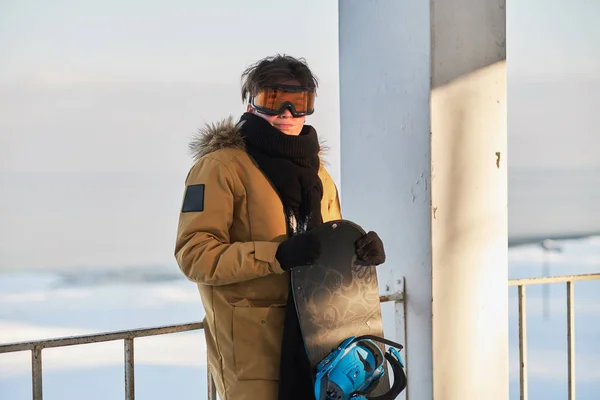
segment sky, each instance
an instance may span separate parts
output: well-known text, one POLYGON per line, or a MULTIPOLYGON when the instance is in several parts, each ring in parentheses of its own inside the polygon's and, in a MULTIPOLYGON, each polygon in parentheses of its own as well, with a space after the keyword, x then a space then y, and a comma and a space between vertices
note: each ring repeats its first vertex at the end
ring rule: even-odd
POLYGON ((156 1, 127 1, 79 2, 72 0, 58 1, 50 7, 41 2, 8 0, 0 4, 0 49, 3 59, 0 69, 0 103, 2 115, 2 171, 130 171, 169 170, 178 172, 189 164, 189 159, 182 152, 194 131, 205 122, 239 114, 244 108, 239 94, 240 73, 250 64, 267 55, 282 53, 305 57, 320 79, 322 105, 311 120, 320 126, 322 135, 337 141, 339 122, 327 114, 337 113, 337 2, 305 1, 290 15, 275 1, 240 2, 177 1, 168 4, 156 1), (297 39, 290 43, 286 30, 290 20, 299 25, 297 39), (110 163, 105 157, 111 151, 110 163), (248 21, 269 21, 254 24, 248 21), (310 24, 321 29, 308 28, 310 24))
POLYGON ((568 2, 557 0, 507 0, 507 59, 510 77, 514 79, 563 79, 600 80, 600 53, 596 50, 600 44, 600 27, 597 22, 600 15, 600 4, 594 0, 572 0, 568 2))
MULTIPOLYGON (((306 0, 289 9, 276 0, 234 1, 118 1, 86 2, 58 0, 50 4, 37 0, 2 0, 0 8, 0 269, 82 266, 116 266, 173 262, 172 248, 185 175, 191 163, 186 144, 201 125, 245 111, 239 93, 239 77, 244 68, 264 56, 283 53, 304 57, 320 79, 316 111, 308 120, 332 148, 327 158, 333 178, 340 183, 339 155, 338 52, 337 1, 306 0)), ((509 167, 600 169, 600 136, 596 132, 600 119, 594 105, 600 103, 600 27, 596 22, 600 12, 600 3, 594 0, 512 0, 507 6, 507 46, 509 89, 509 167)))
POLYGON ((595 111, 600 101, 600 48, 600 26, 597 22, 600 15, 600 3, 595 0, 573 0, 568 2, 557 0, 507 0, 508 137, 509 167, 540 167, 550 169, 562 168, 571 170, 600 169, 600 159, 597 155, 600 144, 598 129, 600 125, 600 113, 595 111))

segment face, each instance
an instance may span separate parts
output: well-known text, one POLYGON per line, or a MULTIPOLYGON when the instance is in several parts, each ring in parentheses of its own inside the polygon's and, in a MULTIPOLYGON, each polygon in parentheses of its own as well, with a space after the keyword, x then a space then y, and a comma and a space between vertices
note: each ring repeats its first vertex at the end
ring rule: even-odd
MULTIPOLYGON (((273 126, 285 134, 296 136, 300 134, 304 125, 306 116, 296 117, 293 116, 289 109, 285 109, 283 113, 275 116, 263 114, 254 109, 251 104, 248 104, 247 111, 252 113, 268 121, 273 126)), ((283 82, 277 82, 280 84, 300 86, 300 82, 296 80, 287 80, 283 82)))

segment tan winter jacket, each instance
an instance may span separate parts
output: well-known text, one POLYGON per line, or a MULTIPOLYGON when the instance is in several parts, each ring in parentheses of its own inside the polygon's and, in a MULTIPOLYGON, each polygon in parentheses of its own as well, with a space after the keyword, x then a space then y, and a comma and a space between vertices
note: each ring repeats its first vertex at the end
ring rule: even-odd
MULTIPOLYGON (((189 279, 197 283, 206 314, 204 322, 209 368, 213 375, 221 400, 277 400, 280 351, 290 272, 284 272, 275 257, 278 244, 286 238, 286 223, 282 204, 273 187, 244 150, 244 144, 232 118, 206 127, 191 146, 197 161, 190 171, 186 181, 186 188, 195 184, 197 200, 192 211, 181 212, 178 227, 175 255, 180 268, 189 279)), ((321 208, 324 221, 340 219, 341 215, 336 185, 323 165, 319 172, 324 190, 321 208)))

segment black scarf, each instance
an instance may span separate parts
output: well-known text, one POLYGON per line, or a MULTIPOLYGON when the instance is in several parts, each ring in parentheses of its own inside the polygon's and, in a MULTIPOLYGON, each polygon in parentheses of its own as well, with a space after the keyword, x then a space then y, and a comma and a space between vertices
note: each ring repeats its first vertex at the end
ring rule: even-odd
MULTIPOLYGON (((313 127, 305 124, 299 136, 285 135, 262 118, 251 113, 245 113, 242 117, 241 134, 245 141, 246 150, 273 185, 281 198, 286 215, 289 236, 303 232, 322 224, 321 203, 323 192, 322 183, 318 175, 320 164, 319 152, 320 147, 316 131, 313 127)), ((288 295, 280 361, 279 400, 301 400, 314 399, 312 371, 305 350, 291 290, 288 295)))
POLYGON ((241 133, 244 138, 247 151, 273 185, 281 198, 288 221, 289 234, 302 233, 309 229, 322 223, 322 218, 320 209, 323 192, 322 183, 318 175, 320 164, 319 152, 320 147, 316 131, 312 126, 305 125, 299 136, 286 135, 270 124, 264 119, 251 113, 244 113, 240 121, 244 121, 241 127, 241 133))

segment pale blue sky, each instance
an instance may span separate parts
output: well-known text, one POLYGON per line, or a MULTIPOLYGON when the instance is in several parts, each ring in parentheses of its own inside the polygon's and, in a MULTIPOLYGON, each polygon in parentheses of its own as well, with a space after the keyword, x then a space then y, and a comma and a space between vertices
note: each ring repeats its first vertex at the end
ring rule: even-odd
MULTIPOLYGON (((246 66, 260 58, 280 52, 305 57, 321 80, 316 114, 308 119, 332 148, 328 159, 333 177, 339 183, 338 59, 337 0, 304 0, 291 6, 278 0, 228 1, 78 1, 4 0, 0 2, 0 246, 0 268, 87 265, 119 265, 145 263, 173 263, 172 250, 183 181, 191 162, 186 145, 198 126, 244 110, 239 93, 239 75, 246 66)), ((600 168, 597 106, 600 102, 600 5, 597 0, 509 0, 507 7, 509 90, 509 143, 510 165, 573 168, 600 168)))
POLYGON ((0 4, 0 52, 3 58, 0 68, 0 113, 4 113, 0 147, 1 171, 107 171, 137 170, 180 171, 190 163, 185 153, 189 136, 204 122, 226 117, 229 113, 238 114, 243 108, 239 94, 239 74, 249 64, 267 55, 282 52, 305 57, 322 81, 318 112, 311 118, 334 148, 338 144, 339 122, 326 114, 337 114, 337 1, 301 1, 292 13, 278 1, 176 1, 170 2, 109 0, 95 3, 64 0, 47 4, 40 1, 12 1, 0 4), (113 153, 109 163, 104 156, 107 152, 113 153), (295 25, 291 41, 289 25, 295 25), (208 88, 205 84, 224 86, 208 88))
MULTIPOLYGON (((337 75, 337 64, 331 60, 337 59, 337 0, 320 1, 310 0, 296 3, 292 12, 276 0, 234 1, 174 1, 170 3, 135 0, 131 1, 107 0, 93 4, 71 0, 55 0, 50 7, 47 2, 26 0, 4 0, 0 5, 0 44, 3 60, 0 70, 0 82, 39 81, 49 82, 147 80, 207 82, 202 76, 210 76, 212 82, 235 83, 240 67, 262 55, 283 50, 305 55, 322 75, 330 79, 337 75), (291 23, 295 26, 293 37, 299 38, 290 42, 284 34, 291 23)), ((509 0, 507 7, 509 53, 512 57, 513 72, 568 74, 577 72, 595 76, 600 68, 600 54, 597 50, 600 40, 600 5, 594 0, 572 0, 567 3, 560 0, 509 0)))
POLYGON ((94 2, 81 2, 74 0, 53 1, 51 6, 41 1, 4 0, 0 6, 0 47, 4 59, 8 54, 8 62, 0 70, 2 81, 17 79, 28 82, 39 80, 48 82, 107 81, 165 81, 237 83, 240 69, 264 55, 284 51, 305 56, 323 78, 334 79, 337 75, 337 65, 331 61, 337 59, 337 1, 304 1, 296 3, 293 10, 276 0, 234 1, 191 1, 180 0, 169 2, 135 0, 131 1, 109 0, 94 2), (290 41, 290 24, 295 27, 290 41))
POLYGON ((524 75, 530 77, 549 76, 567 77, 571 79, 575 73, 583 79, 600 80, 600 8, 600 3, 596 0, 507 0, 507 56, 509 71, 514 78, 524 75))
MULTIPOLYGON (((244 109, 238 97, 240 72, 250 63, 266 55, 282 52, 305 57, 321 79, 321 88, 316 115, 309 119, 334 149, 339 143, 338 105, 337 2, 312 0, 296 3, 293 12, 276 0, 240 1, 176 1, 172 2, 108 0, 94 3, 65 0, 53 2, 6 0, 0 3, 0 111, 2 118, 0 146, 0 171, 132 171, 165 170, 180 171, 187 163, 181 152, 196 126, 244 109), (224 85, 211 89, 201 86, 208 83, 224 85), (113 153, 109 164, 104 157, 106 152, 113 153)), ((566 82, 584 81, 583 88, 594 89, 587 81, 600 82, 600 11, 600 4, 594 0, 514 0, 507 5, 507 39, 509 77, 514 83, 525 80, 558 82, 559 98, 566 82)), ((575 108, 578 129, 597 125, 587 105, 597 102, 586 93, 583 99, 569 99, 568 105, 575 108)), ((509 104, 510 124, 516 124, 509 134, 526 134, 521 126, 531 126, 531 119, 520 115, 524 107, 516 101, 509 104)), ((509 93, 515 100, 536 92, 523 92, 519 84, 512 84, 509 93)), ((337 154, 331 154, 333 175, 339 176, 337 154)), ((566 114, 559 122, 572 120, 573 116, 566 114)))

